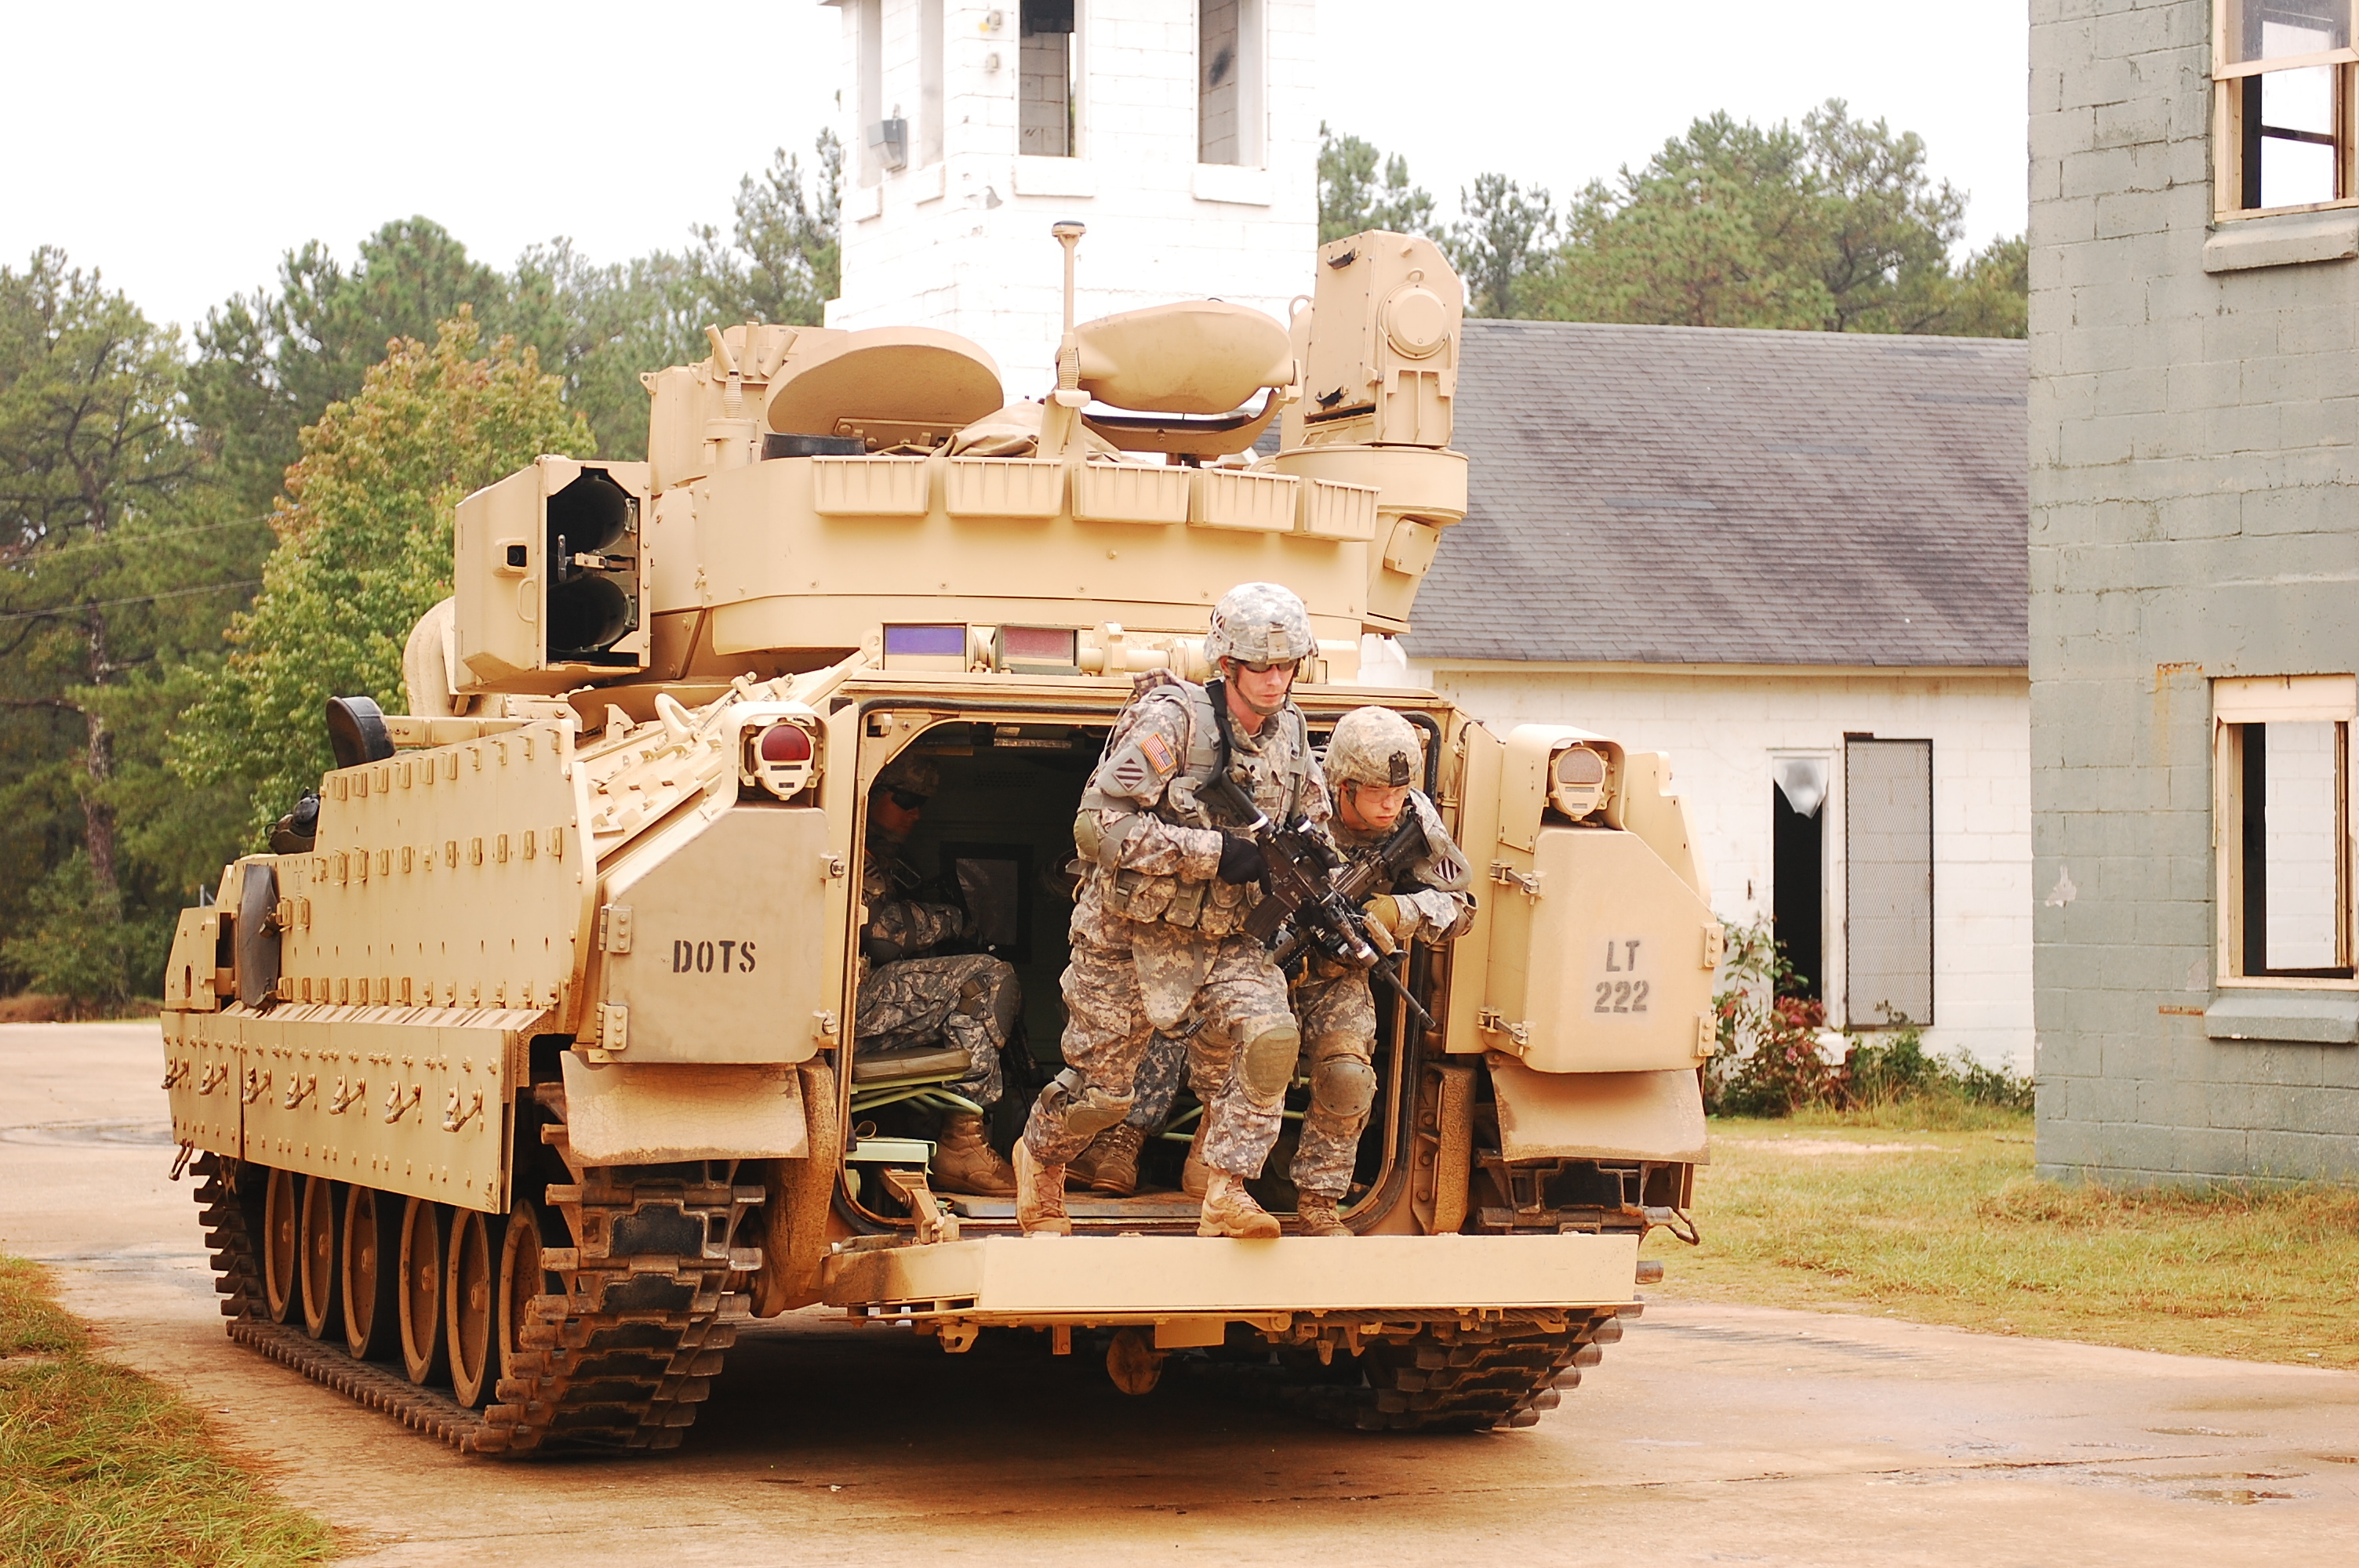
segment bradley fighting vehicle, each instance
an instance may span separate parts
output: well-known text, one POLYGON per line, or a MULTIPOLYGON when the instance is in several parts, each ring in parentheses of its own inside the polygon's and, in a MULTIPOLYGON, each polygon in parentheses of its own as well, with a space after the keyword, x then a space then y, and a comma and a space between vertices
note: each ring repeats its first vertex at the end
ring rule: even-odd
POLYGON ((213 904, 181 914, 164 990, 165 1082, 235 1339, 474 1453, 666 1448, 677 1444, 747 1320, 819 1304, 963 1352, 985 1327, 1039 1332, 1057 1354, 1103 1350, 1118 1384, 1143 1392, 1171 1358, 1240 1390, 1348 1425, 1417 1429, 1530 1424, 1622 1332, 1650 1226, 1679 1231, 1705 1133, 1698 1083, 1721 935, 1664 760, 1562 725, 1492 731, 1433 693, 1356 683, 1363 634, 1406 631, 1420 579, 1467 501, 1467 460, 1450 447, 1462 306, 1459 282, 1428 240, 1375 232, 1324 245, 1290 328, 1239 306, 1190 301, 1071 325, 1074 225, 1061 225, 1069 302, 1055 386, 1012 397, 985 353, 945 331, 750 326, 710 332, 710 358, 654 374, 647 462, 547 458, 459 503, 454 590, 409 639, 407 716, 342 699, 328 714, 339 763, 267 853, 226 867, 213 904), (928 1139, 967 1064, 957 1050, 863 1059, 851 1035, 870 783, 897 756, 930 758, 942 786, 905 852, 1019 973, 1025 1000, 995 1136, 1004 1150, 1057 1047, 1076 802, 1138 674, 1160 666, 1201 679, 1208 609, 1234 584, 1279 580, 1308 602, 1321 649, 1296 690, 1317 737, 1353 706, 1386 703, 1425 733, 1428 790, 1475 867, 1481 911, 1469 934, 1399 971, 1431 1023, 1380 989, 1379 1094, 1344 1210, 1353 1238, 1201 1239, 1176 1177, 1193 1101, 1153 1144, 1138 1196, 1073 1199, 1074 1237, 1021 1238, 1008 1201, 931 1191, 928 1139))

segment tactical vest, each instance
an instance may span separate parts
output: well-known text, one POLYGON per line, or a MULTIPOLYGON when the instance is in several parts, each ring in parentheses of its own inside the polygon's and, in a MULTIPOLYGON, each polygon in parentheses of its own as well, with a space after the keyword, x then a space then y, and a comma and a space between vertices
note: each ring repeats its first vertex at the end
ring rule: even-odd
MULTIPOLYGON (((1109 760, 1116 757, 1133 724, 1118 724, 1111 734, 1080 804, 1075 834, 1086 881, 1093 883, 1108 913, 1133 920, 1163 922, 1218 937, 1236 929, 1262 894, 1257 885, 1190 881, 1119 867, 1117 860, 1126 832, 1102 830, 1094 813, 1103 810, 1138 812, 1182 827, 1244 827, 1224 806, 1216 818, 1212 806, 1201 798, 1222 765, 1221 734, 1213 693, 1205 686, 1172 678, 1150 688, 1134 700, 1133 713, 1145 702, 1174 700, 1161 694, 1175 687, 1187 705, 1186 745, 1181 767, 1164 787, 1161 799, 1150 808, 1103 795, 1096 781, 1109 760)), ((1274 821, 1290 822, 1300 809, 1310 755, 1304 719, 1290 702, 1271 721, 1285 724, 1293 743, 1282 811, 1271 813, 1274 821)))

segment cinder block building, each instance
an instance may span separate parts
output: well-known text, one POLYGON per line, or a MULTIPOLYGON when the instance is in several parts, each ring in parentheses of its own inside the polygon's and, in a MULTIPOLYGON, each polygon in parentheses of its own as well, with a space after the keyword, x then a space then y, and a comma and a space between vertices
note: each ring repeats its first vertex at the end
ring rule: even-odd
POLYGON ((2352 725, 2359 713, 2359 519, 2351 487, 2359 475, 2359 160, 2354 160, 2354 52, 2350 0, 2033 0, 2030 66, 2030 643, 2039 1162, 2044 1173, 2136 1183, 2350 1177, 2359 1173, 2359 978, 2354 978, 2352 725))
POLYGON ((1927 1026, 1928 1048, 2027 1071, 2032 1052, 2029 727, 2025 611, 2025 346, 2022 342, 1477 319, 1465 327, 1454 442, 1471 456, 1469 516, 1447 531, 1404 643, 1411 676, 1500 727, 1526 721, 1571 722, 1668 755, 1701 848, 1717 913, 1741 923, 1774 914, 1780 938, 1835 1027, 1878 1030, 1901 1018, 1927 1026))

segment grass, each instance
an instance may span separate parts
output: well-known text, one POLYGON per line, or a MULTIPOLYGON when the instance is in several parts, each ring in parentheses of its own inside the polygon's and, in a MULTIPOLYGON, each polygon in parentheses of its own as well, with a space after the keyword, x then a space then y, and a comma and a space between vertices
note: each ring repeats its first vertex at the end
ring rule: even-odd
POLYGON ((2038 1336, 2169 1352, 2337 1368, 2359 1368, 2359 1342, 2348 1331, 2359 1304, 2359 1190, 2319 1184, 2270 1191, 2125 1191, 2036 1179, 2030 1117, 1953 1101, 1847 1113, 1817 1110, 1781 1119, 1714 1119, 1711 1165, 1700 1171, 1693 1209, 1705 1239, 1691 1250, 1657 1231, 1643 1251, 1667 1263, 1664 1294, 1807 1309, 1865 1312, 1997 1333, 2038 1336))
POLYGON ((331 1556, 335 1543, 329 1526, 277 1500, 259 1482, 222 1457, 197 1411, 143 1376, 94 1357, 83 1325, 50 1301, 41 1270, 23 1260, 0 1255, 0 1562, 60 1565, 179 1564, 228 1568, 320 1562, 331 1556))

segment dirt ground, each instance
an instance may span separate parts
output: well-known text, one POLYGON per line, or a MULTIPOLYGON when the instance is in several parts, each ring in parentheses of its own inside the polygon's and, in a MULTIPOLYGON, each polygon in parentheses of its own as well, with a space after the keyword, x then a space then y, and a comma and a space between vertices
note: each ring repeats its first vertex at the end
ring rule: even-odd
POLYGON ((463 1459, 224 1340, 187 1184, 166 1181, 171 1152, 152 1024, 0 1025, 0 1249, 52 1263, 68 1305, 95 1323, 114 1356, 157 1376, 206 1409, 230 1448, 345 1532, 352 1561, 373 1564, 875 1564, 946 1560, 1057 1564, 1126 1559, 1423 1563, 1485 1554, 1525 1563, 2089 1564, 2342 1563, 2359 1556, 2359 1376, 1974 1335, 1897 1322, 1680 1301, 1676 1271, 1624 1342, 1535 1430, 1412 1439, 1341 1433, 1231 1406, 1173 1378, 1143 1400, 1120 1395, 1089 1358, 1053 1359, 1027 1337, 948 1357, 934 1344, 809 1313, 754 1326, 680 1453, 652 1461, 518 1464, 463 1459))

